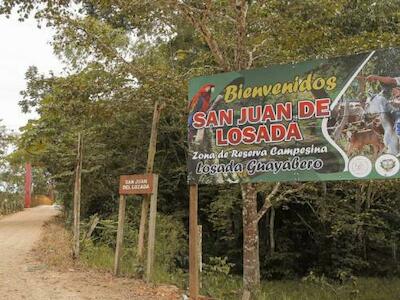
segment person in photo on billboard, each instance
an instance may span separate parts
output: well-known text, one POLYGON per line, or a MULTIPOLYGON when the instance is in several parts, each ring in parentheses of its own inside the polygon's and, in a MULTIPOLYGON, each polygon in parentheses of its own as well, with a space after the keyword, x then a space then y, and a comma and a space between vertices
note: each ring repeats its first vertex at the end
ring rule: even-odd
POLYGON ((367 77, 367 81, 370 82, 378 82, 384 85, 388 86, 392 88, 392 93, 393 99, 395 103, 400 103, 400 77, 379 76, 377 76, 379 75, 371 75, 367 77))
MULTIPOLYGON (((368 82, 378 82, 390 88, 391 88, 391 92, 392 96, 393 104, 400 104, 400 77, 381 76, 377 75, 370 75, 366 78, 368 82)), ((390 106, 391 107, 390 111, 382 112, 385 113, 390 113, 394 119, 394 123, 393 126, 396 132, 397 136, 399 136, 400 138, 400 110, 397 105, 396 107, 390 106)), ((399 153, 397 153, 397 156, 399 156, 399 153)))

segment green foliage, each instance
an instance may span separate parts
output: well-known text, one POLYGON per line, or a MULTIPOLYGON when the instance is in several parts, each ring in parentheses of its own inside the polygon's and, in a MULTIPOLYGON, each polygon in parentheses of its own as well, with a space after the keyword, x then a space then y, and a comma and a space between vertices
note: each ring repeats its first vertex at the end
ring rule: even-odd
POLYGON ((398 292, 398 279, 392 280, 367 278, 363 278, 358 280, 356 288, 352 282, 341 285, 335 283, 327 283, 325 279, 318 279, 312 282, 286 281, 263 283, 261 295, 259 299, 272 300, 295 300, 300 299, 319 300, 360 299, 358 300, 387 299, 395 299, 398 292), (358 289, 360 292, 356 293, 358 289))
POLYGON ((0 125, 0 215, 10 214, 23 209, 24 205, 24 171, 22 166, 13 164, 12 155, 9 155, 10 149, 15 146, 15 142, 18 137, 14 134, 9 132, 4 125, 0 125))
POLYGON ((227 262, 227 257, 222 258, 220 257, 210 257, 209 259, 209 263, 204 265, 203 267, 206 274, 224 275, 226 276, 230 274, 230 271, 233 266, 233 264, 227 262))
POLYGON ((3 193, 1 194, 0 205, 0 216, 9 214, 22 210, 24 207, 22 195, 16 194, 18 195, 12 194, 8 194, 8 196, 3 193))
MULTIPOLYGON (((355 283, 351 281, 341 284, 335 282, 331 282, 327 279, 313 275, 312 279, 308 276, 306 280, 286 281, 270 281, 261 283, 261 291, 259 295, 256 299, 261 300, 340 300, 344 299, 349 300, 380 300, 397 299, 399 291, 399 279, 359 278, 355 283)), ((238 276, 227 280, 214 281, 215 286, 211 280, 204 289, 211 296, 222 300, 241 299, 240 288, 242 284, 242 279, 238 276)), ((203 277, 203 286, 205 286, 205 280, 203 277)))
MULTIPOLYGON (((169 282, 182 283, 183 272, 181 268, 186 262, 182 261, 183 257, 187 256, 187 252, 186 233, 181 223, 170 216, 158 214, 157 219, 157 223, 155 261, 155 270, 154 281, 162 280, 169 282)), ((114 219, 101 219, 95 229, 90 239, 84 241, 82 248, 82 260, 89 266, 110 271, 113 271, 114 257, 114 252, 116 241, 117 224, 116 215, 114 215, 114 219)), ((144 274, 144 266, 139 263, 136 258, 138 230, 139 226, 138 219, 138 209, 134 206, 128 207, 126 224, 124 231, 124 249, 121 266, 121 273, 129 276, 140 277, 144 274)), ((83 223, 81 227, 83 237, 89 228, 90 221, 83 223)))
POLYGON ((236 298, 240 292, 240 289, 236 278, 233 277, 231 273, 231 268, 235 265, 227 262, 227 257, 210 257, 207 264, 203 264, 203 272, 201 273, 202 283, 202 291, 207 295, 215 297, 218 299, 229 299, 236 298))
POLYGON ((172 216, 162 215, 158 214, 157 219, 156 248, 155 252, 156 254, 156 259, 158 262, 158 268, 163 270, 167 273, 174 273, 178 269, 177 266, 183 267, 186 262, 182 259, 188 255, 187 235, 182 223, 172 216))
POLYGON ((113 249, 105 245, 101 245, 95 246, 92 241, 88 240, 82 245, 82 250, 80 256, 81 261, 88 266, 92 268, 98 268, 96 269, 106 270, 111 272, 113 270, 114 258, 114 253, 113 249))

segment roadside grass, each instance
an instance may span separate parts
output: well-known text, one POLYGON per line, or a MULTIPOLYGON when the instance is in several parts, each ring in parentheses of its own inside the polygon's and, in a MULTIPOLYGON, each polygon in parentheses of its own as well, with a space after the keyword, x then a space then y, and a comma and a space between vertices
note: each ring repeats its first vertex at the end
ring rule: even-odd
MULTIPOLYGON (((301 280, 281 281, 265 281, 261 283, 261 291, 257 298, 259 300, 396 300, 400 299, 400 278, 391 279, 377 278, 358 278, 357 283, 335 284, 321 284, 306 282, 301 280)), ((203 275, 201 294, 212 297, 216 299, 241 299, 242 282, 240 277, 211 276, 205 279, 203 275)))
MULTIPOLYGON (((393 300, 400 299, 400 279, 359 278, 354 281, 343 284, 323 282, 315 283, 302 280, 282 281, 274 281, 262 282, 261 291, 257 299, 262 300, 393 300)), ((230 300, 235 299, 241 299, 242 280, 240 276, 236 276, 213 274, 202 274, 202 283, 201 294, 216 299, 230 300)), ((114 250, 104 246, 92 246, 89 251, 87 247, 83 252, 82 258, 87 266, 105 270, 112 271, 114 250)), ((173 284, 184 290, 187 289, 187 275, 182 271, 168 272, 162 267, 156 265, 153 278, 153 282, 157 284, 173 284)), ((121 273, 125 276, 139 278, 144 271, 134 258, 135 251, 131 249, 127 249, 124 253, 121 264, 122 268, 121 273)))
MULTIPOLYGON (((395 300, 400 299, 400 278, 387 279, 383 278, 357 278, 344 284, 340 284, 328 281, 327 279, 314 277, 318 280, 266 281, 262 282, 260 294, 257 299, 262 300, 395 300)), ((114 256, 114 249, 108 246, 100 244, 95 244, 89 239, 82 244, 81 257, 79 262, 73 261, 71 249, 72 239, 71 233, 64 226, 64 221, 61 217, 57 217, 45 224, 44 231, 40 242, 35 245, 33 252, 36 257, 41 263, 59 270, 66 270, 72 268, 89 268, 109 272, 113 272, 114 256)), ((224 261, 220 259, 220 267, 205 268, 201 276, 202 280, 200 293, 213 299, 230 300, 241 299, 242 280, 240 276, 233 276, 224 271, 223 266, 224 261)), ((157 259, 152 280, 155 284, 173 284, 184 290, 187 290, 187 274, 179 269, 172 270, 165 265, 161 259, 157 259)), ((144 274, 144 267, 136 261, 136 248, 126 248, 122 257, 121 272, 123 276, 134 278, 141 278, 144 274)))
POLYGON ((343 285, 333 284, 329 287, 322 285, 297 281, 270 282, 263 285, 261 294, 259 299, 278 300, 340 300, 344 299, 353 300, 392 300, 399 299, 400 295, 400 280, 398 279, 359 278, 356 284, 348 283, 343 285))
POLYGON ((112 249, 105 245, 94 247, 90 241, 86 241, 82 246, 80 257, 82 264, 93 269, 102 270, 110 272, 114 271, 113 270, 113 264, 114 258, 112 249))
MULTIPOLYGON (((101 270, 109 272, 113 272, 114 262, 114 257, 115 253, 113 249, 105 245, 94 245, 91 241, 87 241, 82 247, 81 256, 81 260, 83 265, 90 268, 101 270)), ((136 249, 130 248, 125 248, 121 260, 121 275, 128 277, 142 279, 145 274, 145 262, 141 264, 136 258, 136 249)), ((187 275, 182 270, 177 269, 170 273, 162 264, 156 263, 154 269, 152 280, 155 284, 172 284, 184 289, 187 277, 187 275)))

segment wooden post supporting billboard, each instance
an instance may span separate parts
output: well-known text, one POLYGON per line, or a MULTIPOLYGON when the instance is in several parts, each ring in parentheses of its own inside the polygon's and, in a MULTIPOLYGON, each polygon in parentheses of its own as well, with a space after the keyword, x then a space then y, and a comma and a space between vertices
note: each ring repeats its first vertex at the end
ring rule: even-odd
POLYGON ((199 271, 198 240, 198 184, 190 184, 190 193, 189 216, 189 295, 191 300, 197 300, 199 292, 199 271))
POLYGON ((73 246, 73 258, 79 258, 80 250, 80 212, 81 190, 81 173, 82 169, 83 149, 83 138, 80 132, 78 135, 77 159, 76 164, 75 174, 74 197, 73 203, 74 207, 73 240, 74 241, 73 246))
MULTIPOLYGON (((198 260, 199 267, 199 271, 201 274, 202 270, 202 260, 203 262, 202 253, 202 225, 198 225, 198 256, 199 262, 198 260)), ((201 286, 201 279, 200 281, 200 288, 201 286)))

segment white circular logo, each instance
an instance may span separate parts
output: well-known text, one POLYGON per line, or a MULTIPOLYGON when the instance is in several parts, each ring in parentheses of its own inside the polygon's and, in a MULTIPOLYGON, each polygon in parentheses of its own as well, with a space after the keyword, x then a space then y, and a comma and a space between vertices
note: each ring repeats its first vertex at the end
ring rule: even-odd
POLYGON ((349 170, 350 172, 354 177, 361 178, 368 176, 372 170, 372 164, 370 160, 367 157, 363 156, 356 156, 350 160, 349 165, 349 170))
POLYGON ((376 161, 375 164, 375 168, 378 174, 382 176, 389 177, 394 175, 398 172, 400 168, 400 164, 398 159, 393 155, 389 154, 383 154, 385 155, 381 155, 376 161))

